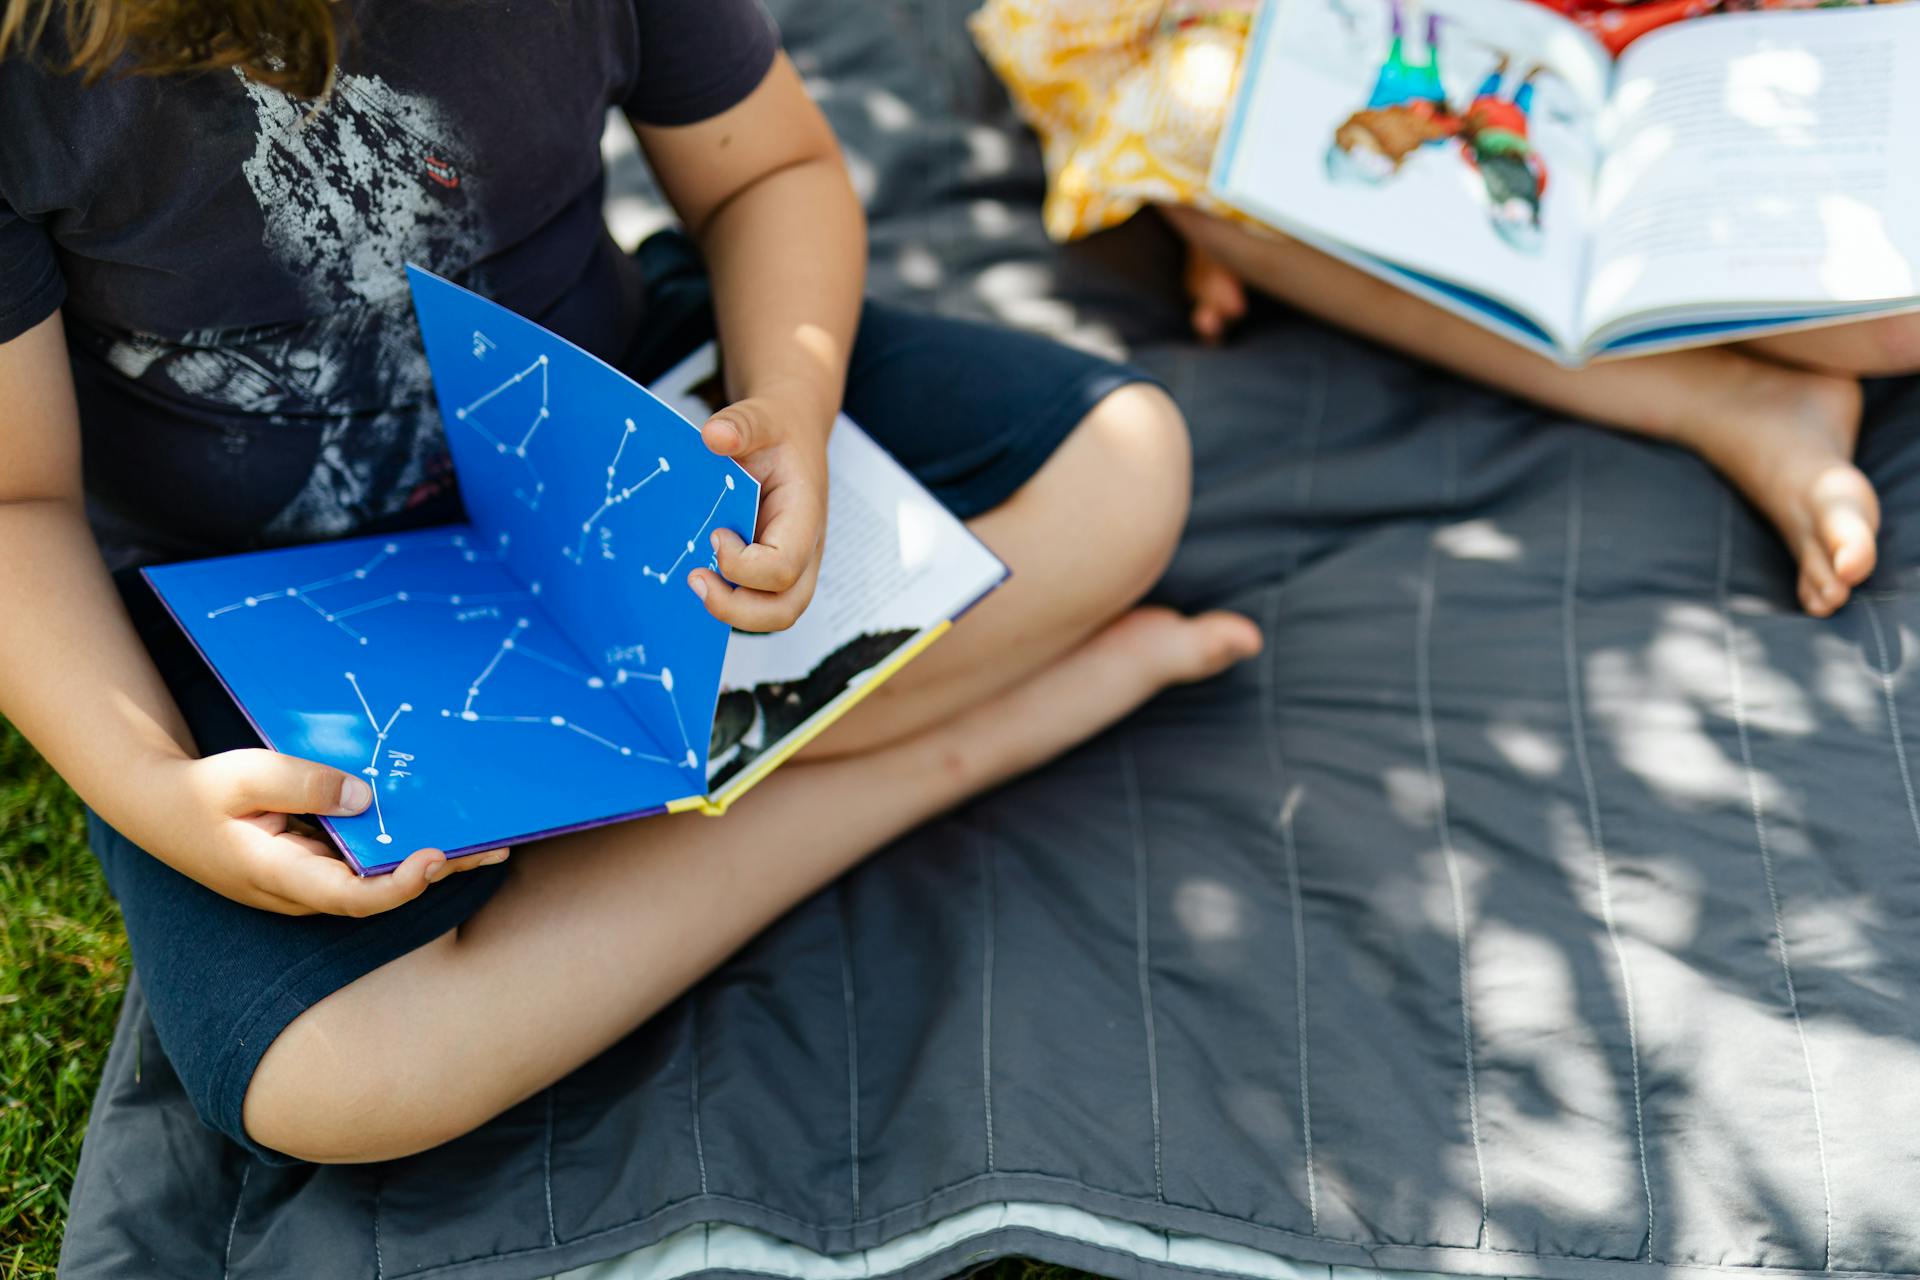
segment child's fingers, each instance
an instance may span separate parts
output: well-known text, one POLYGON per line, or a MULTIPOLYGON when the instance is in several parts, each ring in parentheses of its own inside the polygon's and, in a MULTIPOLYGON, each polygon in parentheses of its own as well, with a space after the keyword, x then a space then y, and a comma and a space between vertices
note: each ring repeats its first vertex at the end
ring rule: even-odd
POLYGON ((734 403, 716 413, 701 429, 703 441, 711 451, 722 456, 735 457, 751 453, 772 443, 775 434, 760 403, 751 399, 734 403))
POLYGON ((784 630, 794 624, 811 601, 817 581, 818 559, 807 568, 793 588, 785 592, 773 593, 733 586, 710 571, 697 570, 688 577, 689 585, 701 598, 712 615, 736 629, 758 633, 784 630))
POLYGON ((448 858, 442 865, 439 875, 431 877, 433 882, 450 875, 470 871, 484 867, 497 865, 507 860, 511 852, 510 847, 498 849, 448 858))
POLYGON ((439 850, 418 850, 387 875, 359 877, 325 845, 305 837, 286 834, 271 837, 262 832, 257 838, 266 844, 256 850, 255 879, 261 891, 297 904, 303 911, 353 917, 365 917, 393 909, 419 896, 427 887, 437 870, 448 862, 439 850))
POLYGON ((394 909, 421 895, 447 861, 438 850, 418 851, 387 875, 360 877, 339 860, 294 859, 299 897, 321 911, 341 916, 366 917, 394 909))
MULTIPOLYGON (((757 541, 749 545, 729 529, 720 529, 712 535, 711 542, 720 572, 732 585, 768 593, 779 593, 795 587, 806 568, 810 553, 774 542, 757 541)), ((772 538, 784 537, 783 530, 770 530, 767 536, 772 538)))
POLYGON ((213 800, 227 816, 241 817, 256 813, 313 814, 350 817, 365 810, 373 800, 372 788, 365 780, 329 767, 264 749, 230 751, 201 761, 199 766, 212 778, 213 800))
POLYGON ((806 494, 794 492, 799 486, 789 484, 764 492, 762 525, 751 545, 730 529, 716 529, 710 539, 721 574, 735 585, 765 592, 782 592, 794 588, 816 556, 825 519, 806 494))

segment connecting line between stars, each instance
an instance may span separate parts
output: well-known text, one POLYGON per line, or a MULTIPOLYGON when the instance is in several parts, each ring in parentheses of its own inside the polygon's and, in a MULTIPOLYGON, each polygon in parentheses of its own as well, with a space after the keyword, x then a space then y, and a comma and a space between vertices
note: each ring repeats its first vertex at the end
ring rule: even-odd
POLYGON ((666 692, 685 750, 685 756, 679 765, 686 768, 698 768, 698 758, 693 748, 674 693, 674 682, 671 669, 663 667, 658 674, 632 671, 624 668, 617 670, 615 677, 615 686, 624 684, 631 680, 642 680, 659 684, 666 692))
POLYGON ((573 549, 562 548, 564 553, 577 564, 583 563, 587 542, 594 528, 608 512, 629 500, 651 481, 671 469, 666 457, 657 457, 655 468, 640 480, 617 491, 615 487, 619 466, 625 447, 638 428, 632 419, 626 419, 622 436, 611 461, 606 469, 605 490, 602 504, 582 522, 577 545, 573 549))
POLYGON ((367 719, 369 726, 375 732, 375 744, 369 763, 361 772, 371 779, 370 787, 379 831, 375 838, 381 845, 392 844, 392 838, 385 823, 380 798, 379 780, 381 776, 380 763, 386 741, 400 716, 414 709, 410 703, 402 701, 383 725, 374 714, 354 672, 345 672, 345 678, 352 687, 367 719))
MULTIPOLYGON (((468 686, 465 703, 459 711, 444 708, 440 715, 472 723, 537 724, 569 730, 623 756, 669 765, 677 763, 666 758, 614 742, 561 715, 506 715, 484 714, 475 710, 474 705, 486 683, 509 654, 519 654, 581 680, 590 688, 601 689, 606 687, 605 681, 528 647, 520 642, 520 636, 531 625, 530 620, 521 617, 515 624, 487 664, 468 686)), ((670 674, 663 673, 670 683, 670 674)), ((689 746, 689 761, 693 760, 689 746)))
POLYGON ((542 354, 535 362, 467 405, 455 410, 455 418, 469 425, 501 455, 511 455, 524 464, 533 484, 531 492, 516 490, 516 494, 531 510, 538 510, 545 486, 540 474, 528 455, 528 449, 541 427, 550 417, 549 400, 548 357, 542 354), (478 410, 496 397, 522 382, 537 371, 540 376, 540 404, 531 423, 516 444, 510 444, 489 431, 475 414, 478 410))
MULTIPOLYGON (((208 619, 280 600, 297 600, 363 646, 370 643, 365 635, 347 623, 345 619, 397 604, 426 603, 460 606, 493 604, 525 599, 527 592, 503 592, 468 594, 425 593, 402 590, 345 607, 329 608, 313 597, 315 593, 350 582, 364 580, 401 550, 398 544, 388 543, 363 566, 334 576, 276 591, 256 594, 207 612, 208 619)), ((468 547, 464 536, 456 536, 447 545, 461 550, 468 562, 477 561, 479 554, 468 547)))
POLYGON ((727 493, 736 488, 732 475, 725 475, 724 487, 705 519, 690 539, 686 541, 680 554, 665 571, 655 571, 649 566, 643 566, 642 573, 655 579, 662 584, 667 583, 686 557, 694 552, 697 541, 712 523, 727 493))

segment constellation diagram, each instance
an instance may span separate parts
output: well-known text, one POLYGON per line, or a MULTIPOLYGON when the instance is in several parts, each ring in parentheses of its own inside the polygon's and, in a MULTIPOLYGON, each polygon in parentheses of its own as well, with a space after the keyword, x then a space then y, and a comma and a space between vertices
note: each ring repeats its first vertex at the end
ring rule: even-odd
MULTIPOLYGON (((425 593, 402 589, 348 604, 328 604, 318 597, 325 592, 331 599, 336 593, 331 589, 366 580, 408 550, 418 548, 416 543, 406 547, 388 541, 366 564, 333 576, 272 591, 253 594, 206 612, 208 619, 280 601, 298 601, 363 646, 369 643, 368 637, 349 623, 347 619, 399 604, 421 603, 459 606, 492 604, 525 599, 531 592, 522 591, 463 594, 425 593)), ((479 561, 483 554, 471 547, 464 535, 454 535, 445 545, 461 550, 463 559, 470 563, 479 561)), ((507 538, 503 534, 500 547, 504 550, 507 538)))
MULTIPOLYGON (((537 512, 546 486, 527 451, 541 427, 550 418, 549 397, 548 355, 542 354, 534 362, 471 402, 454 410, 455 418, 471 427, 501 455, 513 457, 526 472, 526 486, 514 490, 515 497, 537 512), (504 437, 489 429, 479 416, 479 411, 532 377, 538 373, 539 401, 524 429, 513 443, 509 443, 511 433, 504 437)), ((475 357, 481 354, 479 343, 484 337, 476 332, 475 357)), ((494 413, 499 417, 505 417, 505 407, 495 406, 494 413)), ((486 340, 490 350, 491 340, 486 340)))
MULTIPOLYGON (((638 428, 633 420, 628 418, 612 459, 606 468, 605 493, 601 504, 581 523, 579 537, 574 548, 562 547, 562 553, 578 565, 584 563, 586 548, 595 528, 608 513, 631 499, 652 480, 671 471, 670 464, 664 456, 657 457, 654 468, 636 482, 619 489, 615 488, 625 447, 638 428)), ((606 541, 603 532, 602 553, 605 558, 614 558, 611 546, 606 541)))
MULTIPOLYGON (((379 782, 382 772, 380 767, 387 740, 400 716, 413 710, 412 703, 402 701, 383 723, 375 714, 354 672, 344 672, 345 680, 350 684, 375 736, 375 743, 369 763, 360 771, 371 780, 374 813, 380 829, 375 838, 380 845, 392 844, 392 837, 387 828, 381 803, 379 782)), ((391 771, 398 777, 406 776, 404 771, 396 769, 391 771)))
POLYGON ((716 499, 706 518, 685 543, 681 552, 665 571, 656 571, 649 566, 642 566, 642 574, 665 585, 686 557, 694 552, 696 542, 712 523, 727 493, 736 488, 732 475, 725 475, 723 491, 716 499))
MULTIPOLYGON (((600 555, 607 560, 617 559, 609 528, 604 522, 611 512, 632 499, 652 481, 672 471, 669 459, 657 455, 651 469, 630 484, 620 485, 620 469, 626 447, 638 428, 630 417, 625 420, 623 432, 605 472, 603 495, 598 506, 581 521, 575 545, 562 547, 562 554, 577 565, 585 565, 587 550, 596 530, 600 531, 600 555)), ((723 475, 723 488, 700 525, 684 543, 681 552, 666 570, 657 570, 648 565, 642 565, 642 575, 663 585, 670 581, 674 572, 695 549, 698 540, 712 524, 727 494, 736 488, 733 476, 723 475)))
POLYGON ((564 715, 515 713, 511 714, 484 713, 475 709, 486 684, 509 655, 533 660, 596 690, 607 688, 606 680, 525 645, 521 637, 532 623, 525 617, 518 618, 482 670, 467 684, 465 701, 459 710, 442 708, 441 717, 472 723, 489 723, 539 725, 568 730, 620 755, 683 768, 696 768, 698 763, 672 695, 673 682, 671 671, 664 668, 656 674, 620 670, 615 682, 622 685, 630 678, 655 681, 667 691, 686 749, 686 756, 679 762, 611 740, 564 715))
POLYGON ((616 685, 624 685, 631 680, 652 682, 660 686, 666 694, 680 734, 685 752, 681 766, 687 768, 698 768, 698 758, 691 741, 674 692, 674 682, 671 669, 663 667, 658 673, 647 673, 621 668, 616 671, 615 680, 616 685))

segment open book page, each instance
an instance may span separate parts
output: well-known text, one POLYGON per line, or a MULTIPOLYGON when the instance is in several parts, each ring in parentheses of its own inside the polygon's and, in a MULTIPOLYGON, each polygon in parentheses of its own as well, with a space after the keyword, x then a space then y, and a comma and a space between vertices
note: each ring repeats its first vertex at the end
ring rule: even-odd
POLYGON ((722 526, 750 539, 755 525, 759 485, 743 468, 707 449, 693 423, 618 371, 531 321, 424 271, 409 269, 415 304, 463 496, 474 525, 588 659, 591 674, 653 734, 657 753, 671 757, 685 773, 683 798, 703 794, 708 737, 729 633, 686 585, 692 569, 713 566, 712 533, 722 526))
MULTIPOLYGON (((829 510, 821 572, 812 603, 792 629, 768 634, 733 633, 729 644, 712 736, 711 793, 722 804, 737 796, 826 725, 1006 577, 1006 568, 971 532, 851 420, 841 417, 829 442, 829 510)), ((723 403, 714 347, 709 344, 653 384, 653 390, 696 421, 723 403)))
POLYGON ((440 847, 451 855, 487 849, 567 828, 658 811, 689 792, 683 763, 666 755, 499 553, 498 545, 465 525, 196 561, 147 570, 147 579, 266 742, 275 749, 365 777, 375 800, 362 816, 322 819, 361 873, 385 871, 420 847, 440 847))
POLYGON ((1632 44, 1619 61, 1611 110, 1603 128, 1606 154, 1596 195, 1593 259, 1582 328, 1600 334, 1618 322, 1807 315, 1837 307, 1901 302, 1915 294, 1920 248, 1920 132, 1920 8, 1891 7, 1716 15, 1662 29, 1632 44))
POLYGON ((1603 108, 1612 63, 1601 46, 1577 26, 1527 0, 1269 0, 1256 31, 1236 111, 1216 158, 1215 193, 1256 218, 1366 264, 1369 257, 1483 294, 1519 312, 1556 345, 1571 346, 1587 249, 1587 212, 1598 156, 1593 134, 1603 108))

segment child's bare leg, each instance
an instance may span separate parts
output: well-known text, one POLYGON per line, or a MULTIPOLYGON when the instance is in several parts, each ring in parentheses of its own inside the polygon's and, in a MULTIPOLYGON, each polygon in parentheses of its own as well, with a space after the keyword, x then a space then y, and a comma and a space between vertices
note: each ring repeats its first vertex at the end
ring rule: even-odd
POLYGON ((1689 447, 1726 475, 1776 526, 1800 565, 1799 598, 1809 612, 1822 617, 1839 608, 1873 569, 1880 509, 1872 488, 1852 460, 1861 409, 1861 389, 1853 378, 1789 367, 1730 348, 1709 348, 1598 364, 1570 371, 1355 268, 1290 239, 1260 236, 1185 208, 1162 210, 1187 239, 1249 282, 1322 319, 1542 405, 1602 424, 1689 447))
POLYGON ((723 819, 659 818, 555 839, 519 852, 507 883, 466 925, 367 975, 304 1012, 269 1046, 247 1093, 244 1115, 249 1134, 266 1146, 312 1161, 340 1163, 393 1158, 450 1140, 558 1079, 643 1022, 781 913, 908 828, 1047 759, 1109 725, 1169 684, 1206 678, 1259 649, 1259 630, 1242 616, 1215 613, 1188 620, 1164 609, 1140 609, 1022 683, 928 731, 864 757, 787 767, 723 819))
POLYGON ((1750 340, 1740 345, 1772 360, 1838 376, 1873 377, 1920 373, 1920 314, 1905 314, 1750 340))
POLYGON ((1009 500, 969 525, 1013 570, 1012 577, 924 654, 879 688, 805 751, 805 759, 857 754, 937 723, 1014 684, 1079 644, 1138 600, 1162 574, 1184 527, 1190 495, 1190 457, 1185 422, 1169 397, 1150 385, 1134 383, 1107 396, 1058 448, 1051 459, 1009 500))

